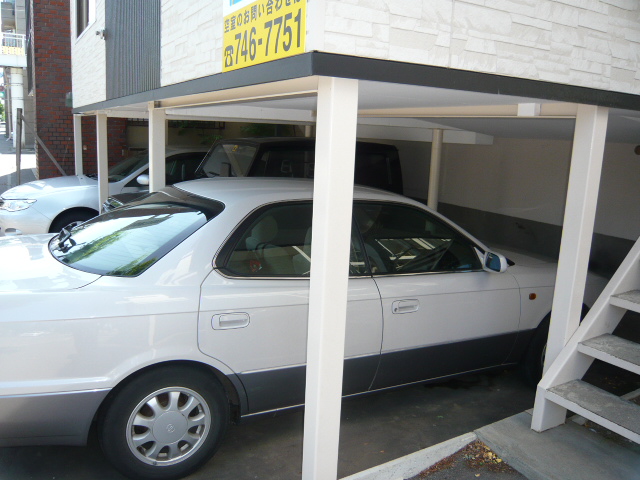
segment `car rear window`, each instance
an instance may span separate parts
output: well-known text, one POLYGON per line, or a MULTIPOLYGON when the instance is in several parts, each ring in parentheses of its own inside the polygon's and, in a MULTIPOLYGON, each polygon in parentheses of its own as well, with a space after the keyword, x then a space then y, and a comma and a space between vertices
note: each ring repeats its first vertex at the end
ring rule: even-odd
POLYGON ((49 247, 52 254, 61 262, 76 269, 101 275, 130 277, 139 275, 207 222, 219 214, 224 208, 222 203, 191 195, 173 187, 167 187, 161 191, 150 194, 138 201, 108 213, 99 216, 68 231, 64 230, 50 241, 49 247))

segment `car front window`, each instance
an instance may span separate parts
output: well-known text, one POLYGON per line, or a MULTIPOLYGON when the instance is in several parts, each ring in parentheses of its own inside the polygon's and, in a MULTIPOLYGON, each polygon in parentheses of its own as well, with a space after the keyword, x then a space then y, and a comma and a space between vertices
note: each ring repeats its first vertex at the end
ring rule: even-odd
POLYGON ((149 161, 148 153, 137 155, 128 158, 109 169, 108 177, 108 181, 112 183, 120 181, 126 178, 139 169, 147 165, 149 161))
POLYGON ((412 207, 396 204, 359 203, 354 206, 354 215, 363 238, 365 253, 374 274, 399 274, 468 271, 481 269, 480 261, 470 241, 460 233, 425 211, 412 207))
POLYGON ((221 203, 193 196, 173 187, 169 187, 159 192, 147 195, 139 201, 95 218, 69 231, 64 230, 50 241, 49 247, 52 254, 61 262, 75 269, 107 276, 136 276, 143 272, 181 242, 222 211, 224 207, 221 203))

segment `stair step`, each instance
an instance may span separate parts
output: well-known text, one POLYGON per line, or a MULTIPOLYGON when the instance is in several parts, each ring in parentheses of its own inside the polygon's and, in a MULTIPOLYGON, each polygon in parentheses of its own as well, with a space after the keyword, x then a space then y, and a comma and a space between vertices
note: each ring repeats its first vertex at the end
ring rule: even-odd
POLYGON ((640 313, 640 290, 634 290, 614 295, 611 296, 610 302, 612 305, 636 312, 640 313))
POLYGON ((640 374, 640 344, 613 335, 605 334, 585 341, 578 344, 578 351, 585 354, 634 373, 640 374))
POLYGON ((600 389, 581 380, 575 380, 553 387, 546 392, 546 398, 551 401, 637 443, 640 443, 640 406, 600 389))

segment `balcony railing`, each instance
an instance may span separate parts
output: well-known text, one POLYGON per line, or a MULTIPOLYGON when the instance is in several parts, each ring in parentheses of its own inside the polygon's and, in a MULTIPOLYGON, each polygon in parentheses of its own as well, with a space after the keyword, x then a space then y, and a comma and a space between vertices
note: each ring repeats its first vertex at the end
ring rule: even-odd
POLYGON ((25 35, 19 34, 0 32, 0 55, 14 55, 23 56, 26 54, 25 47, 25 35))

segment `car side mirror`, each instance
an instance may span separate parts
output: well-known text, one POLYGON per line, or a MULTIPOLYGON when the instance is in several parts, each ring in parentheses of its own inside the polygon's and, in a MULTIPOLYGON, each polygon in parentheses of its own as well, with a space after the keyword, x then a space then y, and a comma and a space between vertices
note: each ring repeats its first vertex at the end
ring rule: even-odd
POLYGON ((149 175, 147 174, 141 174, 136 179, 138 184, 144 186, 149 186, 149 175))
POLYGON ((501 273, 507 270, 508 264, 507 259, 502 255, 497 253, 491 252, 487 252, 484 254, 483 265, 483 270, 490 272, 501 273))

